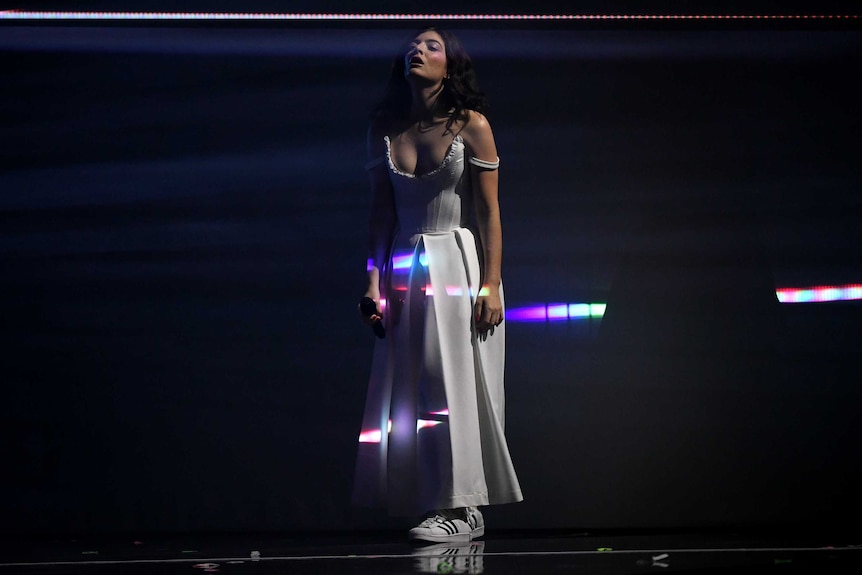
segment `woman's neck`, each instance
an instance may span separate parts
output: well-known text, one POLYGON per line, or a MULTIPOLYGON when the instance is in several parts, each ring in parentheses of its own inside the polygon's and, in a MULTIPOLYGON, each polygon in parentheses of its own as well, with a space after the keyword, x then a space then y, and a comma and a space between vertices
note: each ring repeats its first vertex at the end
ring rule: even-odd
POLYGON ((437 111, 437 101, 441 94, 443 89, 443 84, 441 82, 433 85, 420 85, 412 84, 412 101, 410 111, 411 119, 415 121, 434 121, 437 111))

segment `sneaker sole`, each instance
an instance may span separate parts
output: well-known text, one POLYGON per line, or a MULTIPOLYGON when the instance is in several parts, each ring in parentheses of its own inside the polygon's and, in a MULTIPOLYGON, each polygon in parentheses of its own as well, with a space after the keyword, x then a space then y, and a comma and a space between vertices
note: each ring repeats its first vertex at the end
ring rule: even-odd
MULTIPOLYGON (((417 534, 411 533, 409 535, 409 539, 434 542, 439 543, 457 543, 466 544, 470 542, 471 538, 471 533, 460 533, 452 535, 417 534)), ((481 530, 484 534, 484 529, 481 530)))
POLYGON ((484 525, 478 527, 471 532, 471 538, 475 539, 476 538, 483 537, 485 534, 485 529, 484 525))

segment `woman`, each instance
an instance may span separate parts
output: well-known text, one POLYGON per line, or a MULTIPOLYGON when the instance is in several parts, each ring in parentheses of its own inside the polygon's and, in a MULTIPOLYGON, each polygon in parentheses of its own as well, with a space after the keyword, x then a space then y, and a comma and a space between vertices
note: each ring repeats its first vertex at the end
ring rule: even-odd
POLYGON ((368 168, 373 193, 367 292, 364 319, 386 337, 377 340, 360 443, 354 499, 360 505, 386 502, 393 516, 427 512, 427 518, 409 532, 412 539, 440 542, 467 542, 484 534, 484 520, 477 506, 521 501, 522 497, 504 435, 504 311, 501 278, 501 228, 498 198, 498 159, 491 127, 481 112, 485 105, 469 58, 453 34, 432 28, 419 32, 395 61, 386 96, 372 113, 368 137, 368 168))

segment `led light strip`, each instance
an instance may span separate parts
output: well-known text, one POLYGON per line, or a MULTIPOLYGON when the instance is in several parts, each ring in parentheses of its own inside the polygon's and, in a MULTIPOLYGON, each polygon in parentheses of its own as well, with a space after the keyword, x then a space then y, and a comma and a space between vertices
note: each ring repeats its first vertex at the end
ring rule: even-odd
POLYGON ((780 303, 808 303, 862 300, 862 284, 849 284, 837 286, 816 286, 804 288, 781 288, 776 290, 776 294, 780 303))
POLYGON ((0 10, 0 20, 62 20, 66 21, 109 20, 147 21, 160 20, 276 21, 318 21, 341 20, 386 21, 437 20, 485 20, 494 21, 517 20, 559 20, 563 21, 622 20, 684 20, 857 20, 860 15, 832 14, 777 15, 719 15, 703 14, 699 15, 677 14, 430 14, 332 13, 212 13, 194 12, 190 13, 176 12, 81 12, 0 10))
POLYGON ((574 319, 601 318, 604 314, 607 306, 603 303, 569 303, 551 303, 524 307, 510 308, 506 310, 505 317, 508 322, 533 322, 554 321, 574 319))
MULTIPOLYGON (((359 443, 380 443, 382 440, 382 430, 378 429, 362 430, 359 436, 359 443)), ((417 419, 417 426, 416 424, 417 433, 423 429, 434 427, 445 422, 441 420, 431 420, 417 419)), ((432 412, 431 415, 448 417, 448 409, 436 412, 432 412)), ((392 432, 392 422, 390 419, 388 422, 387 434, 392 432)))
MULTIPOLYGON (((506 312, 506 320, 512 322, 536 322, 587 319, 601 319, 605 313, 607 305, 603 303, 550 303, 530 306, 509 308, 506 312)), ((832 286, 817 286, 802 288, 779 288, 775 292, 779 302, 783 304, 804 303, 813 303, 862 300, 862 284, 848 284, 832 286)))

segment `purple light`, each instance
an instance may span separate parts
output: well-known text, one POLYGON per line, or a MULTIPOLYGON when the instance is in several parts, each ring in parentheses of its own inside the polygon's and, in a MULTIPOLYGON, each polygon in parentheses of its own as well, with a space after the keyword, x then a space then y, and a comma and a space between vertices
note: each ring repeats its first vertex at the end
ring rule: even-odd
POLYGON ((523 322, 540 321, 547 321, 547 309, 545 305, 539 305, 537 306, 514 308, 507 309, 505 313, 505 317, 507 321, 523 322))
POLYGON ((523 322, 557 321, 575 319, 595 318, 600 319, 604 314, 607 305, 603 303, 552 303, 522 307, 509 308, 504 315, 508 321, 523 322))

